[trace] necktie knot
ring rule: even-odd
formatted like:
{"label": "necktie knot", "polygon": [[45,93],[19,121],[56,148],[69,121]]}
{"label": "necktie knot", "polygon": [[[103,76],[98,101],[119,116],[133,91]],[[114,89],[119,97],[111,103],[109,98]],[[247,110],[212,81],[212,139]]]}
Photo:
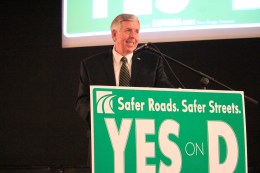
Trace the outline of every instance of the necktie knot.
{"label": "necktie knot", "polygon": [[126,57],[122,57],[121,60],[123,63],[127,63],[127,58]]}

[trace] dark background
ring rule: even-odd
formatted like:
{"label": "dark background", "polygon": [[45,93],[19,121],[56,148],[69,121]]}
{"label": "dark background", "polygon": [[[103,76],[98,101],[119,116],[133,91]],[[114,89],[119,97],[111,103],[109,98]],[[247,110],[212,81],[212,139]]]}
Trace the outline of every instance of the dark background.
{"label": "dark background", "polygon": [[[0,29],[0,55],[1,59],[0,68],[0,170],[9,170],[29,169],[34,170],[40,168],[49,171],[55,169],[63,170],[70,169],[86,169],[88,141],[85,124],[76,113],[74,109],[78,86],[79,66],[81,60],[86,57],[108,48],[108,46],[72,48],[61,48],[61,2],[52,0],[38,1],[31,0],[23,1],[8,0],[0,2]],[[260,38],[252,38],[248,39],[238,39],[180,42],[162,43],[155,44],[165,54],[212,77],[235,90],[244,91],[246,95],[256,100],[260,101]],[[259,169],[259,151],[260,123],[259,106],[246,100],[246,116],[248,163],[249,171],[253,172]],[[196,89],[201,87],[200,76],[170,61],[171,66],[186,88]],[[206,88],[211,89],[226,89],[211,81]],[[179,86],[171,73],[169,73],[175,86]]]}

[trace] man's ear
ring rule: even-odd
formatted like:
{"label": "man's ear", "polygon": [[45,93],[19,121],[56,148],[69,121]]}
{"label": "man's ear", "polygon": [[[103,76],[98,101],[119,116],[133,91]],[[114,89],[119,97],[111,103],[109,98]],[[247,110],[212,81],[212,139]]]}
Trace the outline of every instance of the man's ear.
{"label": "man's ear", "polygon": [[117,32],[114,28],[111,32],[112,38],[114,42],[116,42]]}

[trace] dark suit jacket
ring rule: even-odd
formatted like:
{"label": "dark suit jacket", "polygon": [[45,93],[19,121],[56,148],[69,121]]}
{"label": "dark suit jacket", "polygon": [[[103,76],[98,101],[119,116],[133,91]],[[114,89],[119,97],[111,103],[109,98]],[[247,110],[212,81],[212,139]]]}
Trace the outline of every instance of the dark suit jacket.
{"label": "dark suit jacket", "polygon": [[[110,49],[109,51],[98,54],[85,59],[81,62],[80,73],[80,78],[78,94],[76,105],[76,110],[83,119],[89,122],[90,102],[90,85],[95,85],[116,86],[115,76],[114,72],[113,63],[113,59],[112,50]],[[130,85],[134,87],[151,87],[172,88],[173,86],[168,80],[168,78],[164,71],[162,58],[148,51],[144,50],[144,51],[138,53],[134,53],[132,58],[131,77]]]}

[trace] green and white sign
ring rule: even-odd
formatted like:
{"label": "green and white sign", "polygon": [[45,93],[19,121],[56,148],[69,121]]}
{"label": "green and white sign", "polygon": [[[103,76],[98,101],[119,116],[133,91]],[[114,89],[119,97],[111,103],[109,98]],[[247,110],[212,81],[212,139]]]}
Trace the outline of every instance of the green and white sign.
{"label": "green and white sign", "polygon": [[137,15],[140,21],[140,43],[144,43],[151,42],[155,43],[162,42],[169,42],[219,39],[242,38],[255,38],[260,36],[260,0],[220,0],[216,1],[196,0],[119,0],[115,1],[107,0],[62,0],[62,47],[69,47],[96,46],[113,45],[113,41],[111,37],[110,25],[113,19],[118,15],[122,13],[129,13]]}
{"label": "green and white sign", "polygon": [[249,27],[251,26],[259,27],[260,21],[259,14],[260,16],[260,4],[259,0],[242,0],[208,1],[199,0],[195,1],[187,0],[138,0],[130,0],[114,1],[116,2],[105,0],[63,0],[64,26],[65,33],[67,37],[72,37],[96,35],[102,35],[106,33],[110,33],[110,25],[112,20],[120,13],[132,13],[137,15],[140,19],[142,32],[160,31],[179,30],[203,29],[212,28]]}
{"label": "green and white sign", "polygon": [[92,173],[176,173],[174,172],[193,173],[237,172],[240,173],[247,172],[246,131],[245,121],[244,98],[243,92],[239,91],[194,90],[130,87],[111,87],[91,86],[91,90],[92,154]]}

